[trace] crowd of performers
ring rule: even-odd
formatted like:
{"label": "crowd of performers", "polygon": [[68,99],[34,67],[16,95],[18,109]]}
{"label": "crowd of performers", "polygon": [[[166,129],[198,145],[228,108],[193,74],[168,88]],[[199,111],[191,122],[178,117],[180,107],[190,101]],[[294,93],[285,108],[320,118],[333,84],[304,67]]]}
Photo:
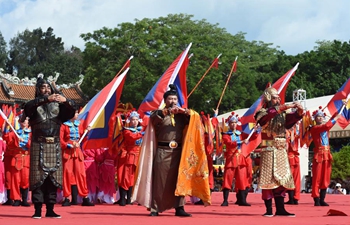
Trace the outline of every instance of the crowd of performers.
{"label": "crowd of performers", "polygon": [[[178,95],[173,84],[164,96],[165,109],[152,112],[147,123],[141,120],[140,116],[134,109],[126,110],[123,114],[122,142],[109,148],[89,149],[82,149],[80,141],[85,129],[77,119],[78,113],[73,102],[59,94],[55,94],[49,83],[43,79],[38,80],[37,85],[36,98],[25,105],[22,115],[19,119],[20,128],[2,133],[0,143],[0,154],[4,156],[0,166],[0,199],[4,205],[21,206],[30,206],[28,192],[32,192],[31,200],[34,205],[35,212],[32,217],[37,219],[41,218],[42,205],[46,205],[46,217],[61,218],[53,210],[57,200],[64,206],[76,205],[93,206],[95,202],[115,204],[122,206],[135,202],[148,208],[151,216],[157,216],[163,211],[175,208],[175,215],[185,217],[192,216],[184,210],[186,194],[195,197],[195,204],[210,205],[210,193],[214,190],[213,161],[214,148],[212,142],[215,128],[219,125],[217,118],[218,111],[214,110],[213,117],[178,106]],[[270,87],[264,91],[264,105],[256,114],[256,131],[251,138],[261,134],[260,172],[258,188],[262,190],[262,196],[266,209],[264,216],[296,216],[286,211],[285,204],[297,205],[300,198],[300,171],[298,145],[295,141],[298,134],[293,127],[304,116],[304,111],[300,103],[282,104],[277,91]],[[250,155],[243,154],[241,147],[249,141],[243,138],[240,129],[240,117],[233,112],[226,120],[227,130],[221,132],[222,141],[226,148],[224,153],[225,163],[222,188],[223,196],[222,207],[227,206],[233,182],[237,199],[236,204],[249,207],[247,200],[248,191],[252,183],[252,161]],[[337,116],[325,123],[325,113],[321,110],[317,110],[312,114],[315,123],[310,129],[314,145],[314,156],[312,166],[312,196],[314,200],[314,206],[329,206],[325,201],[326,189],[330,183],[331,165],[332,158],[329,145],[328,132],[334,124]],[[289,200],[284,202],[285,195],[289,194]],[[273,198],[275,203],[275,214],[272,205]],[[119,191],[116,195],[116,185]]]}

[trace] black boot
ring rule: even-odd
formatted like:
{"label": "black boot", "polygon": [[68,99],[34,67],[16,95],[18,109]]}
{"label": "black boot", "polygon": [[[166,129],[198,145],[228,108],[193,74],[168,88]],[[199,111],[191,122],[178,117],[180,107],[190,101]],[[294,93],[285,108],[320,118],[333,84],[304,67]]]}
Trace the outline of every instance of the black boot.
{"label": "black boot", "polygon": [[292,205],[294,204],[294,190],[289,190],[288,192],[288,196],[289,200],[286,202],[285,203],[285,204]]}
{"label": "black boot", "polygon": [[21,205],[21,201],[19,200],[15,200],[13,204],[11,205],[17,207]]}
{"label": "black boot", "polygon": [[67,206],[71,206],[70,200],[67,198],[65,198],[62,204],[62,206],[65,206],[63,207]]}
{"label": "black boot", "polygon": [[29,207],[30,205],[28,202],[28,194],[29,188],[23,189],[21,188],[22,199],[21,206]]}
{"label": "black boot", "polygon": [[279,216],[295,217],[295,214],[290,213],[285,210],[284,203],[284,198],[282,197],[277,197],[273,198],[275,199],[276,210],[276,214],[274,215]]}
{"label": "black boot", "polygon": [[265,205],[266,209],[266,213],[264,214],[263,215],[263,216],[268,217],[273,217],[272,206],[272,199],[268,199],[270,200],[264,200]]}
{"label": "black boot", "polygon": [[50,203],[46,204],[46,213],[45,217],[52,218],[61,218],[61,216],[57,214],[53,211],[54,207],[54,204]]}
{"label": "black boot", "polygon": [[237,205],[242,206],[252,206],[246,202],[246,195],[247,197],[246,192],[247,194],[246,190],[239,190],[238,193],[240,200],[240,204]]}
{"label": "black boot", "polygon": [[234,204],[238,205],[241,204],[241,200],[240,197],[239,192],[237,189],[236,196],[236,202]]}
{"label": "black boot", "polygon": [[320,205],[323,206],[329,206],[329,204],[324,201],[326,196],[326,189],[321,189],[320,192]]}
{"label": "black boot", "polygon": [[195,201],[194,205],[204,205],[203,201],[201,200],[200,200],[196,202]]}
{"label": "black boot", "polygon": [[220,205],[223,206],[228,206],[228,201],[229,193],[229,189],[223,189],[223,196],[224,200],[222,204]]}
{"label": "black boot", "polygon": [[88,197],[84,197],[83,199],[82,206],[94,206],[94,202],[93,204]]}
{"label": "black boot", "polygon": [[78,205],[77,199],[78,195],[78,192],[77,185],[72,185],[71,188],[71,196],[72,198],[71,205]]}
{"label": "black boot", "polygon": [[182,206],[175,208],[176,212],[175,211],[175,216],[186,217],[191,217],[192,215],[188,213],[186,213],[183,206]]}
{"label": "black boot", "polygon": [[8,188],[7,192],[7,196],[8,200],[4,203],[1,205],[13,205],[14,201],[13,203],[13,200],[10,199],[10,191]]}
{"label": "black boot", "polygon": [[33,216],[31,217],[34,219],[41,219],[41,215],[42,203],[34,203],[35,212]]}
{"label": "black boot", "polygon": [[317,197],[315,198],[314,199],[314,206],[321,206],[320,203],[320,199],[321,198]]}
{"label": "black boot", "polygon": [[119,186],[120,197],[119,204],[120,206],[124,206],[126,205],[126,201],[125,196],[126,198],[126,192],[128,192],[124,189],[120,187]]}
{"label": "black boot", "polygon": [[132,192],[132,188],[134,187],[129,187],[129,189],[127,191],[127,197],[126,204],[128,205],[132,205],[131,200]]}

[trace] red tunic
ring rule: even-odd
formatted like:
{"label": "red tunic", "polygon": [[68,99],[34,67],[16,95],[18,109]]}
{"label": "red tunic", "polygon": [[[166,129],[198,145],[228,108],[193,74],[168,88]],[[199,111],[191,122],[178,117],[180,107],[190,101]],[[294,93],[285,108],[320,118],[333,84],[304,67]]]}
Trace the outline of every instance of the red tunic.
{"label": "red tunic", "polygon": [[21,200],[20,188],[25,189],[29,188],[29,173],[30,159],[29,152],[31,141],[31,131],[27,128],[25,128],[25,133],[21,128],[21,132],[17,134],[24,140],[20,142],[18,138],[13,131],[6,133],[3,137],[7,144],[7,154],[8,158],[7,158],[9,165],[9,171],[10,181],[9,183],[11,192],[9,193],[11,194],[10,198],[13,200]]}
{"label": "red tunic", "polygon": [[63,157],[62,156],[63,164],[63,193],[64,197],[69,197],[71,194],[71,185],[77,185],[78,192],[80,196],[85,197],[88,195],[88,192],[86,179],[86,175],[84,163],[84,157],[82,151],[80,147],[76,148],[73,147],[73,141],[78,142],[80,138],[83,133],[83,129],[78,120],[73,122],[69,121],[66,122],[61,125],[60,135],[61,145]]}
{"label": "red tunic", "polygon": [[118,186],[126,190],[127,190],[134,185],[134,179],[137,163],[138,165],[138,160],[141,143],[142,138],[142,134],[141,129],[125,128],[123,131],[124,141],[118,161],[117,173],[118,179]]}
{"label": "red tunic", "polygon": [[330,183],[330,179],[332,166],[332,156],[330,151],[329,140],[329,131],[335,123],[333,119],[324,124],[318,125],[313,126],[310,130],[314,144],[314,148],[313,150],[314,154],[312,166],[312,197],[314,198],[319,197],[319,189],[327,189]]}
{"label": "red tunic", "polygon": [[[232,187],[233,178],[235,178],[236,183],[235,184],[235,188],[239,190],[245,190],[248,184],[247,177],[247,166],[245,158],[241,152],[238,141],[240,142],[239,135],[241,133],[234,132],[233,131],[231,135],[227,134],[223,134],[222,139],[223,137],[223,142],[226,146],[225,158],[226,160],[225,165],[224,176],[223,189],[231,189]],[[235,140],[232,140],[231,136],[235,136]]]}

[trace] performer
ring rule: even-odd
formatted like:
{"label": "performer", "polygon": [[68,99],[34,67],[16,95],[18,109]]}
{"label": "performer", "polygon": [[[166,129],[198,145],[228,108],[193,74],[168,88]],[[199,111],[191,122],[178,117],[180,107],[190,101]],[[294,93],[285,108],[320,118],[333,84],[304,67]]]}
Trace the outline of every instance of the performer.
{"label": "performer", "polygon": [[[78,205],[77,199],[78,194],[83,197],[82,206],[94,206],[94,204],[89,200],[88,196],[88,192],[86,180],[86,174],[84,164],[84,157],[79,142],[80,138],[84,132],[79,120],[77,120],[78,116],[78,110],[76,110],[73,118],[68,121],[64,122],[60,129],[60,136],[63,159],[63,195],[65,199],[62,204],[62,206]],[[72,202],[70,202],[68,198],[71,194],[72,198]]]}
{"label": "performer", "polygon": [[[123,146],[120,152],[118,163],[118,185],[120,196],[119,206],[124,206],[127,204],[132,204],[131,199],[132,189],[134,184],[136,167],[137,166],[142,138],[144,132],[141,123],[140,115],[136,111],[132,111],[125,122],[130,126],[124,126],[123,131],[123,135],[124,141]],[[126,196],[126,201],[124,200]]]}
{"label": "performer", "polygon": [[[298,103],[286,104],[280,105],[281,100],[276,89],[269,87],[264,92],[264,106],[254,115],[257,122],[262,128],[262,141],[261,146],[263,146],[261,151],[260,170],[260,176],[258,188],[262,189],[262,199],[264,200],[266,208],[266,212],[264,216],[269,217],[273,217],[272,208],[272,198],[275,198],[276,210],[275,216],[288,216],[293,217],[296,215],[286,211],[284,207],[284,198],[286,189],[294,189],[295,187],[288,160],[286,137],[286,130],[292,127],[296,122],[302,118],[303,112],[302,106]],[[285,111],[292,108],[295,109],[295,112],[287,113]]]}
{"label": "performer", "polygon": [[298,143],[298,138],[299,134],[297,132],[296,127],[294,127],[288,130],[287,131],[286,135],[288,146],[288,156],[290,167],[292,174],[295,186],[295,190],[288,190],[288,192],[289,200],[284,204],[297,205],[300,198],[301,185],[300,166],[299,160]]}
{"label": "performer", "polygon": [[[158,216],[158,213],[175,207],[175,216],[187,217],[192,216],[184,210],[185,200],[185,195],[196,196],[203,200],[206,205],[210,203],[210,192],[208,180],[208,171],[203,139],[203,130],[199,115],[193,111],[178,106],[178,97],[175,85],[170,85],[170,90],[164,93],[163,97],[166,107],[162,110],[157,110],[152,113],[150,119],[145,135],[139,162],[138,171],[133,194],[133,200],[151,209],[151,216]],[[188,124],[187,133],[184,132]]]}
{"label": "performer", "polygon": [[[114,204],[115,202],[113,195],[116,193],[116,189],[115,178],[116,170],[115,168],[117,164],[117,154],[111,151],[110,152],[108,148],[103,148],[99,157],[99,160],[101,160],[101,162],[99,166],[99,188],[98,199],[100,202],[104,202],[108,204]],[[117,197],[118,199],[118,194]]]}
{"label": "performer", "polygon": [[[12,153],[6,148],[4,148],[3,151],[4,151],[3,155],[4,171],[4,183],[6,191],[6,195],[5,195],[7,198],[6,202],[1,205],[13,205],[13,201],[11,198],[11,169]],[[4,142],[5,144],[6,146],[6,142]]]}
{"label": "performer", "polygon": [[37,219],[41,219],[41,212],[42,204],[46,203],[46,217],[60,218],[60,215],[56,214],[53,210],[56,202],[57,188],[62,188],[62,155],[59,137],[60,127],[62,123],[72,118],[75,112],[72,101],[59,94],[54,93],[50,83],[39,76],[37,80],[36,87],[35,99],[28,102],[24,107],[24,113],[30,118],[29,122],[32,130],[32,136],[30,152],[30,189],[32,192],[32,201],[34,204],[35,212],[32,218]]}
{"label": "performer", "polygon": [[97,191],[99,188],[99,165],[100,161],[101,149],[84,149],[83,153],[84,157],[84,165],[86,173],[86,180],[88,191],[89,192],[88,197],[92,202],[96,202],[97,200]]}
{"label": "performer", "polygon": [[[10,198],[15,201],[12,206],[31,206],[28,202],[29,180],[29,167],[30,161],[29,152],[31,141],[31,131],[29,127],[28,120],[23,114],[22,116],[24,121],[20,121],[20,128],[15,131],[10,131],[4,134],[4,139],[7,144],[7,150],[12,154],[10,174],[11,173],[11,194]],[[17,133],[20,138],[19,140],[17,136],[14,132],[18,132]]]}
{"label": "performer", "polygon": [[314,206],[329,206],[329,204],[325,202],[327,187],[329,186],[332,167],[332,156],[330,151],[329,138],[329,131],[333,126],[340,115],[335,116],[335,118],[325,122],[326,114],[322,111],[320,106],[320,109],[313,112],[313,117],[315,125],[310,128],[310,132],[313,140],[314,146],[314,150],[313,148],[314,155],[312,163],[312,196],[314,199]]}
{"label": "performer", "polygon": [[229,130],[222,135],[223,142],[226,146],[225,159],[224,175],[223,188],[223,196],[224,200],[221,206],[228,206],[228,201],[229,193],[232,187],[233,180],[235,177],[235,186],[238,191],[238,206],[251,206],[246,201],[246,188],[248,184],[247,179],[247,168],[246,159],[241,152],[241,147],[242,143],[241,136],[241,131],[237,130],[237,126],[240,125],[239,117],[233,112],[226,120],[226,122],[229,126]]}
{"label": "performer", "polygon": [[0,203],[2,203],[6,202],[8,197],[6,196],[5,187],[5,175],[3,159],[4,153],[6,150],[6,144],[2,137],[2,131],[0,128]]}

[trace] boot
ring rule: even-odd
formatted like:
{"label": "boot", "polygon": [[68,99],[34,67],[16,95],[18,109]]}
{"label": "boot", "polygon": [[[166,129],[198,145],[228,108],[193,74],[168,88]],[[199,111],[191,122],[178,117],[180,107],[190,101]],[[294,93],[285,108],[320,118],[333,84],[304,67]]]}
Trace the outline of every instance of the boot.
{"label": "boot", "polygon": [[13,205],[14,204],[13,200],[10,199],[10,189],[8,189],[7,192],[7,196],[8,200],[4,203],[1,205]]}
{"label": "boot", "polygon": [[24,189],[21,188],[22,199],[21,206],[29,207],[30,205],[28,202],[28,193],[29,189],[28,188]]}
{"label": "boot", "polygon": [[220,205],[223,206],[228,206],[228,201],[229,193],[229,189],[223,189],[223,196],[224,200],[222,204]]}
{"label": "boot", "polygon": [[236,202],[234,204],[238,205],[241,204],[241,200],[240,197],[239,192],[237,189],[236,196]]}
{"label": "boot", "polygon": [[13,204],[11,205],[17,207],[21,205],[21,201],[19,200],[15,200]]}
{"label": "boot", "polygon": [[282,197],[275,197],[274,200],[275,198],[276,211],[275,215],[278,216],[284,216],[291,217],[295,217],[295,214],[290,213],[285,210],[284,205],[284,198]]}
{"label": "boot", "polygon": [[314,206],[321,206],[320,203],[320,198],[316,197],[315,199],[314,197]]}
{"label": "boot", "polygon": [[195,201],[194,205],[204,205],[203,201],[201,200],[200,200],[196,202]]}
{"label": "boot", "polygon": [[46,204],[46,213],[45,217],[52,218],[61,218],[61,216],[57,214],[53,211],[54,207],[54,204],[50,203]]}
{"label": "boot", "polygon": [[31,217],[34,219],[41,219],[41,215],[42,203],[34,203],[35,212],[33,216]]}
{"label": "boot", "polygon": [[124,189],[120,187],[119,189],[120,195],[119,205],[121,206],[125,206],[126,205],[126,201],[125,196],[126,198],[126,192],[128,192]]}
{"label": "boot", "polygon": [[132,192],[132,188],[134,187],[129,187],[129,189],[127,191],[127,197],[126,204],[128,205],[132,205],[131,200]]}
{"label": "boot", "polygon": [[175,208],[176,212],[175,211],[175,216],[186,217],[191,217],[192,215],[185,212],[184,207],[182,206]]}
{"label": "boot", "polygon": [[72,185],[71,188],[71,192],[72,190],[71,195],[72,198],[71,205],[78,205],[77,199],[78,195],[78,192],[77,185]]}
{"label": "boot", "polygon": [[70,200],[67,198],[65,198],[62,204],[63,207],[67,206],[71,206]]}
{"label": "boot", "polygon": [[263,216],[268,217],[273,217],[272,206],[272,199],[268,199],[270,200],[264,200],[265,205],[266,209],[266,213],[264,214],[263,215]]}
{"label": "boot", "polygon": [[240,201],[241,202],[237,205],[242,206],[252,206],[246,202],[246,190],[239,190],[238,193]]}
{"label": "boot", "polygon": [[320,192],[320,205],[323,206],[329,206],[329,204],[324,201],[326,196],[326,189],[321,189]]}
{"label": "boot", "polygon": [[298,205],[298,200],[294,199],[294,205]]}
{"label": "boot", "polygon": [[88,197],[84,197],[83,199],[82,206],[94,206],[94,202],[93,204]]}
{"label": "boot", "polygon": [[294,190],[289,190],[288,192],[288,196],[289,200],[286,202],[284,203],[286,204],[293,205],[294,203]]}

